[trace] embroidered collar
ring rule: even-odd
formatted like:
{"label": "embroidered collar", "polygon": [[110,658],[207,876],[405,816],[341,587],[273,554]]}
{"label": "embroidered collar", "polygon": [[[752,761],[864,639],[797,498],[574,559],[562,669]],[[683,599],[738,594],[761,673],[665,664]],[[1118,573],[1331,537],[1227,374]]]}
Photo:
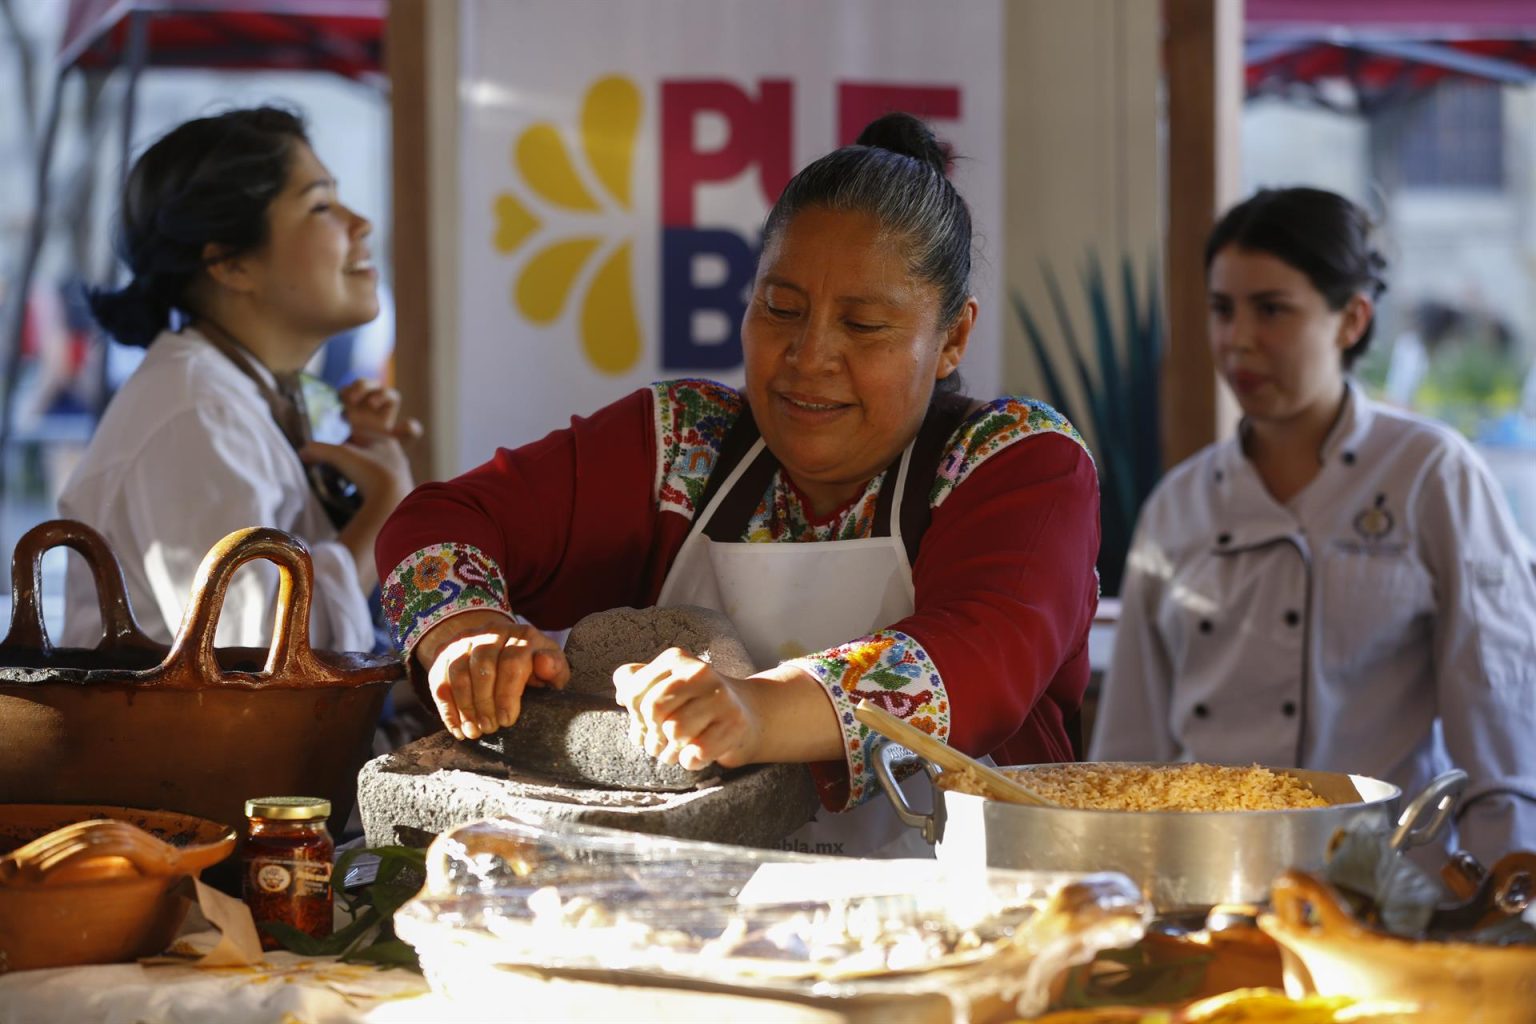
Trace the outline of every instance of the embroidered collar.
{"label": "embroidered collar", "polygon": [[857,506],[864,502],[872,491],[877,492],[884,478],[884,471],[874,477],[858,492],[824,516],[816,516],[812,511],[812,501],[781,467],[777,476],[786,509],[811,528],[818,531],[832,530]]}

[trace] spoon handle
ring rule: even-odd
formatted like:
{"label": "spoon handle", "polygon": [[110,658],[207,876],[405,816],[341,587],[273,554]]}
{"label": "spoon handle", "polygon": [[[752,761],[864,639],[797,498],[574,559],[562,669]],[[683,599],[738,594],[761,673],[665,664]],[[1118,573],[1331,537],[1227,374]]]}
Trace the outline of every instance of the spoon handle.
{"label": "spoon handle", "polygon": [[857,720],[895,742],[947,770],[958,772],[976,783],[981,795],[995,799],[1024,804],[1048,806],[1053,804],[1007,776],[975,760],[873,704],[863,698],[856,706],[854,713]]}

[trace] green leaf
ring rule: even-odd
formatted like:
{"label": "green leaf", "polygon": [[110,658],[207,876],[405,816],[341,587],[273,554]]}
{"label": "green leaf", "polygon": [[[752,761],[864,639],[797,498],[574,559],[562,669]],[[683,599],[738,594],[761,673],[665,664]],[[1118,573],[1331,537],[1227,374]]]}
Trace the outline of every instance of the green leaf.
{"label": "green leaf", "polygon": [[1088,421],[1092,426],[1096,442],[1102,450],[1108,447],[1111,434],[1106,405],[1109,399],[1098,386],[1084,358],[1065,299],[1055,275],[1047,264],[1042,261],[1042,274],[1059,326],[1066,341],[1068,354],[1076,368],[1082,389],[1089,407]]}
{"label": "green leaf", "polygon": [[1146,949],[1139,944],[1125,949],[1099,951],[1093,962],[1069,970],[1061,997],[1052,1005],[1067,1009],[1115,1005],[1170,1003],[1187,998],[1200,988],[1213,957],[1210,953],[1194,953],[1186,957],[1154,960]]}
{"label": "green leaf", "polygon": [[[1105,594],[1117,594],[1139,509],[1162,475],[1159,372],[1164,333],[1155,253],[1149,254],[1143,285],[1138,289],[1135,261],[1126,253],[1120,259],[1118,316],[1111,306],[1112,286],[1097,253],[1088,253],[1080,282],[1088,315],[1085,323],[1077,323],[1052,267],[1042,259],[1039,270],[1060,341],[1048,346],[1039,317],[1016,292],[1010,296],[1013,311],[1033,352],[1047,400],[1074,423],[1090,442],[1100,478],[1102,536],[1098,566]],[[1069,402],[1063,380],[1071,374],[1080,384],[1081,396]]]}
{"label": "green leaf", "polygon": [[1015,313],[1033,349],[1045,387],[1047,400],[1059,411],[1072,418],[1065,392],[1057,376],[1040,328],[1022,298],[1015,293],[1011,297]]}
{"label": "green leaf", "polygon": [[[425,851],[398,846],[384,846],[373,848],[355,848],[342,852],[333,869],[331,883],[337,903],[353,918],[348,924],[325,938],[317,939],[281,922],[265,922],[258,926],[291,952],[313,956],[336,956],[348,961],[372,962],[384,966],[401,966],[420,971],[414,951],[393,933],[393,915],[397,909],[416,895],[425,872]],[[344,889],[344,879],[355,861],[361,856],[374,856],[379,862],[374,882],[352,889]]]}
{"label": "green leaf", "polygon": [[373,909],[382,917],[391,918],[397,910],[416,895],[419,890],[417,886],[385,884],[381,882],[375,884],[372,891]]}
{"label": "green leaf", "polygon": [[370,906],[366,908],[343,928],[333,933],[334,937],[341,939],[343,951],[354,945],[370,931],[378,926],[382,919],[376,909]]}
{"label": "green leaf", "polygon": [[380,940],[366,948],[346,957],[347,962],[367,962],[385,966],[398,966],[420,971],[419,961],[415,949],[401,939]]}
{"label": "green leaf", "polygon": [[337,941],[337,934],[321,938],[314,937],[284,922],[272,921],[264,921],[257,924],[258,930],[272,937],[286,950],[308,956],[336,956],[346,947],[346,940]]}
{"label": "green leaf", "polygon": [[1122,386],[1119,347],[1117,343],[1117,329],[1109,309],[1108,297],[1101,266],[1096,256],[1090,253],[1083,274],[1083,283],[1093,328],[1098,367],[1099,389],[1104,397],[1105,428],[1111,436],[1122,437],[1126,435],[1124,420],[1126,394]]}

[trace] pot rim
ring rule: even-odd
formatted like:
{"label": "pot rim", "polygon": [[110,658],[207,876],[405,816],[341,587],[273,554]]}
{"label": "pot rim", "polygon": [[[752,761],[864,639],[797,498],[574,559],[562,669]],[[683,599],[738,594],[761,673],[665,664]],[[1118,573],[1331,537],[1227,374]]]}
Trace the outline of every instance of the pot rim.
{"label": "pot rim", "polygon": [[[1355,773],[1258,765],[1269,771],[1301,778],[1305,783],[1307,774],[1348,778],[1360,792],[1361,783],[1386,788],[1387,794],[1372,799],[1302,808],[1197,811],[1139,810],[1008,804],[963,791],[947,789],[934,782],[933,789],[947,803],[951,797],[963,802],[969,800],[982,801],[1008,809],[1007,813],[1027,812],[1059,814],[1066,813],[1125,821],[1130,816],[1181,820],[1220,821],[1226,819],[1250,821],[1256,818],[1287,817],[1324,817],[1344,811],[1355,813],[1362,809],[1392,805],[1404,795],[1399,787],[1387,781]],[[1086,766],[1162,767],[1178,765],[1186,762],[1127,761],[1071,762]],[[1000,766],[1001,772],[1028,771],[1033,765]]]}
{"label": "pot rim", "polygon": [[[316,650],[312,653],[336,674],[331,678],[316,682],[266,673],[265,668],[252,670],[225,668],[215,679],[166,679],[164,655],[145,669],[82,666],[77,663],[87,657],[98,660],[112,654],[89,648],[57,648],[45,654],[34,649],[25,652],[44,664],[26,665],[0,664],[0,693],[11,687],[27,688],[54,685],[110,687],[125,686],[144,690],[187,691],[230,689],[242,690],[351,688],[375,684],[392,684],[407,678],[407,666],[398,656]],[[230,647],[215,649],[220,662],[262,665],[268,652],[266,648]],[[17,652],[0,646],[0,660]],[[57,658],[66,664],[46,664]]]}

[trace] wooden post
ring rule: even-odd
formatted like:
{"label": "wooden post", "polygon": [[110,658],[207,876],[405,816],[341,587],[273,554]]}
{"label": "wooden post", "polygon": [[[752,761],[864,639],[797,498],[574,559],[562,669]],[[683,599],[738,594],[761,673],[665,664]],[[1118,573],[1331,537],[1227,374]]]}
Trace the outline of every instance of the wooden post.
{"label": "wooden post", "polygon": [[393,0],[389,5],[385,61],[390,80],[392,119],[392,255],[396,326],[394,381],[402,396],[403,411],[424,423],[428,437],[409,452],[417,481],[437,478],[457,470],[457,440],[451,417],[452,362],[457,332],[454,253],[457,213],[454,202],[457,168],[456,56],[457,4],[427,0]]}
{"label": "wooden post", "polygon": [[1164,0],[1168,135],[1167,150],[1168,223],[1165,256],[1169,329],[1162,390],[1164,417],[1163,443],[1165,467],[1176,464],[1230,429],[1235,420],[1232,404],[1217,382],[1206,336],[1206,306],[1203,252],[1206,235],[1222,211],[1238,199],[1240,114],[1243,97],[1243,0]]}
{"label": "wooden post", "polygon": [[432,420],[430,348],[432,344],[426,207],[419,198],[427,194],[429,183],[425,141],[427,134],[425,0],[394,0],[389,6],[385,51],[391,101],[392,222],[391,230],[396,336],[393,363],[395,385],[401,391],[403,411],[420,419],[429,428],[429,445],[417,445],[410,453],[417,480],[431,476],[430,431]]}

